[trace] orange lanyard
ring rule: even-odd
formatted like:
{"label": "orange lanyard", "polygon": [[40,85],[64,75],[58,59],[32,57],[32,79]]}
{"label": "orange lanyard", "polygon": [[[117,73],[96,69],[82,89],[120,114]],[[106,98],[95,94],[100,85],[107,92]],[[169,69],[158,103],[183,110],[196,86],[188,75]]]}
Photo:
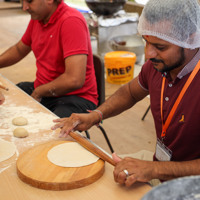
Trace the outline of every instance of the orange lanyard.
{"label": "orange lanyard", "polygon": [[177,108],[181,100],[187,89],[191,83],[197,73],[200,68],[200,61],[199,61],[194,69],[190,75],[187,81],[181,91],[172,108],[167,118],[165,124],[163,121],[163,99],[165,83],[166,78],[164,77],[163,76],[161,91],[161,113],[162,127],[162,131],[161,136],[164,140],[165,134],[166,136],[166,131],[170,123]]}

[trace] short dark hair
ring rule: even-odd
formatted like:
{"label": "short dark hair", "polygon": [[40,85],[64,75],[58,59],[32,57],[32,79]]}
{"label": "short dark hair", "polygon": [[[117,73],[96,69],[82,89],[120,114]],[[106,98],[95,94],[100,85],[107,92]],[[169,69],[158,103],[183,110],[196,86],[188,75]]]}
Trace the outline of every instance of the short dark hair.
{"label": "short dark hair", "polygon": [[54,0],[55,3],[56,1],[59,5],[62,1],[63,0]]}

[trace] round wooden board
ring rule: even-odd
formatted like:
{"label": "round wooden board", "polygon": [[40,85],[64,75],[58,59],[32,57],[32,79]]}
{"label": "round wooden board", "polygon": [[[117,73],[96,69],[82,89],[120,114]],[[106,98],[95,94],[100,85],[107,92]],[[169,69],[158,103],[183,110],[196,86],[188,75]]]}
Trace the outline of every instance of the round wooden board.
{"label": "round wooden board", "polygon": [[66,167],[60,167],[55,165],[48,160],[47,155],[48,151],[55,146],[67,142],[71,141],[52,141],[47,143],[36,146],[32,148],[20,155],[16,163],[17,167],[17,173],[20,179],[26,183],[38,188],[49,190],[65,190],[78,188],[83,187],[92,183],[99,179],[103,175],[104,171],[104,161],[100,159],[95,163],[87,166],[81,167],[70,168]]}

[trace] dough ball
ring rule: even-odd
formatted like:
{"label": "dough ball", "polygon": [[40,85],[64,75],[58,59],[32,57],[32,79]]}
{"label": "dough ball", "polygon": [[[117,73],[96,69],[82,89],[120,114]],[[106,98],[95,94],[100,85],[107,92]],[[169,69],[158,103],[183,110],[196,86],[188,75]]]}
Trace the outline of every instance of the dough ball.
{"label": "dough ball", "polygon": [[13,125],[20,126],[27,125],[28,124],[28,120],[24,117],[17,117],[13,119],[12,122]]}
{"label": "dough ball", "polygon": [[30,134],[28,132],[25,128],[21,128],[19,127],[15,129],[14,128],[13,134],[15,137],[22,138],[26,137]]}

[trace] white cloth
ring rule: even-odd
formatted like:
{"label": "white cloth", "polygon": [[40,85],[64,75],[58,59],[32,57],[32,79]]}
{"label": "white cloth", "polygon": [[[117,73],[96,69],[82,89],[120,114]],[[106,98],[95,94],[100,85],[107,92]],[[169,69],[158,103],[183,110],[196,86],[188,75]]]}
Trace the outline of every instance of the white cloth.
{"label": "white cloth", "polygon": [[146,3],[150,0],[135,0],[135,2],[139,4],[146,5]]}
{"label": "white cloth", "polygon": [[106,27],[115,26],[119,25],[128,21],[135,22],[133,21],[138,21],[139,16],[138,13],[128,13],[123,10],[121,10],[117,12],[111,17],[107,17],[103,16],[98,17],[98,24],[103,27]]}

